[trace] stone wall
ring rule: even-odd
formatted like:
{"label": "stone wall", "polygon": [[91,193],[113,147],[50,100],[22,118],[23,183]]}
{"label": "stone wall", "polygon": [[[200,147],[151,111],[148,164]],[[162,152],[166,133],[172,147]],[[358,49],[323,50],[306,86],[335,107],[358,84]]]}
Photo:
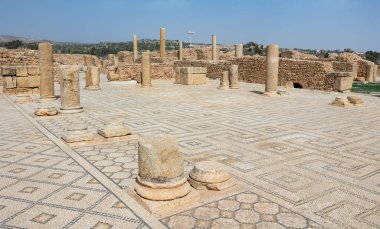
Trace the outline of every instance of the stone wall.
{"label": "stone wall", "polygon": [[[115,81],[116,80],[121,81],[132,80],[136,80],[141,71],[141,64],[124,64],[117,67],[116,68],[116,72],[117,76],[115,77],[111,77],[107,78],[111,81]],[[173,66],[172,64],[164,63],[152,63],[151,68],[152,76],[151,74],[152,79],[170,79],[174,77],[174,73]]]}
{"label": "stone wall", "polygon": [[10,66],[0,67],[0,75],[3,80],[3,94],[16,94],[25,93],[29,94],[34,93],[39,93],[40,77],[39,65],[21,65],[19,66]]}
{"label": "stone wall", "polygon": [[26,49],[10,49],[0,48],[0,66],[5,66],[26,65],[38,65],[38,59],[39,61],[38,55],[38,51],[34,50]]}
{"label": "stone wall", "polygon": [[87,65],[101,67],[101,62],[98,58],[98,57],[92,55],[78,54],[54,54],[53,56],[54,58],[54,62],[65,65]]}

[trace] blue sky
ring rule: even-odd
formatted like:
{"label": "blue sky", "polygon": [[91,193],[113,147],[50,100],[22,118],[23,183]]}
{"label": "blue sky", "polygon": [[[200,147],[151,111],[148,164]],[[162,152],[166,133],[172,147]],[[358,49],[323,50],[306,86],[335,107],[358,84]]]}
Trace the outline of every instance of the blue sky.
{"label": "blue sky", "polygon": [[211,34],[217,34],[218,43],[232,44],[253,41],[263,44],[276,43],[286,48],[338,49],[351,48],[357,51],[375,50],[380,52],[380,0],[0,0],[0,35],[22,36],[37,39],[48,39],[58,41],[96,42],[103,41],[126,41],[131,40],[134,33],[138,34],[139,38],[159,38],[159,27],[165,27],[167,31],[167,39],[174,39],[187,40],[187,30],[196,31],[194,42],[211,42]]}

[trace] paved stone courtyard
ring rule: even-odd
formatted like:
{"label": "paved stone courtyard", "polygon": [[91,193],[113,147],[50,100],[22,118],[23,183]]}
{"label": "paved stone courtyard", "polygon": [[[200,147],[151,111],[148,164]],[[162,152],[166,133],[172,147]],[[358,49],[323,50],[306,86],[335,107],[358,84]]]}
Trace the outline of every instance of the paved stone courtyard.
{"label": "paved stone courtyard", "polygon": [[[239,90],[217,90],[218,81],[210,80],[207,85],[195,86],[176,85],[171,81],[152,81],[153,88],[142,88],[126,82],[102,82],[100,91],[81,90],[81,102],[85,109],[84,113],[46,117],[33,117],[37,103],[17,105],[13,102],[16,97],[0,95],[0,191],[0,228],[212,228],[380,228],[380,97],[362,95],[365,105],[361,107],[340,108],[329,105],[339,93],[291,89],[286,96],[272,98],[259,95],[264,89],[264,85],[241,83]],[[215,195],[211,192],[206,200],[160,218],[151,215],[128,195],[127,190],[132,187],[137,171],[137,135],[167,133],[176,135],[186,160],[185,171],[191,170],[192,163],[204,160],[219,161],[237,179],[240,189]],[[134,133],[132,137],[107,140],[100,137],[86,144],[66,144],[60,139],[66,126],[79,120],[89,125],[89,130],[94,133],[108,118],[121,117]]]}

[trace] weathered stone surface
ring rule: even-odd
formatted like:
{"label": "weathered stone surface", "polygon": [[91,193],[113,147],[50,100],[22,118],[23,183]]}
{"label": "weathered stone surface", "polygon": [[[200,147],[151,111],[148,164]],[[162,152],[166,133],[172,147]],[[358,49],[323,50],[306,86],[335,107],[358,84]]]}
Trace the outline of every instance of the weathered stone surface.
{"label": "weathered stone surface", "polygon": [[40,79],[39,75],[32,75],[34,76],[22,77],[17,77],[17,87],[22,88],[38,88],[40,85]]}
{"label": "weathered stone surface", "polygon": [[335,99],[330,105],[342,107],[350,107],[351,105],[349,101],[346,97],[336,97]]}
{"label": "weathered stone surface", "polygon": [[106,138],[116,137],[125,136],[133,133],[131,131],[128,127],[127,128],[124,124],[124,122],[122,118],[114,118],[106,122],[106,124],[102,128],[97,130],[98,134]]}
{"label": "weathered stone surface", "polygon": [[354,77],[352,72],[334,72],[329,74],[330,77],[334,77],[334,90],[341,92],[348,92],[351,90]]}
{"label": "weathered stone surface", "polygon": [[229,73],[228,71],[224,71],[223,73],[222,71],[222,76],[220,78],[220,84],[218,88],[219,89],[228,89],[229,87]]}
{"label": "weathered stone surface", "polygon": [[9,89],[16,88],[17,86],[17,78],[14,76],[5,76],[4,79],[4,89]]}
{"label": "weathered stone surface", "polygon": [[33,102],[33,100],[31,96],[26,94],[20,94],[22,95],[17,95],[15,102],[15,103],[20,104],[28,103]]}
{"label": "weathered stone surface", "polygon": [[10,66],[4,66],[2,71],[2,75],[5,76],[16,76],[16,67]]}
{"label": "weathered stone surface", "polygon": [[361,97],[359,96],[348,96],[347,98],[351,104],[353,104],[355,106],[360,106],[364,104],[364,103]]}
{"label": "weathered stone surface", "polygon": [[78,67],[76,66],[61,66],[61,71],[62,75],[60,84],[61,102],[60,112],[63,113],[69,114],[70,113],[76,113],[83,112],[83,108],[80,104],[80,99],[79,78]]}
{"label": "weathered stone surface", "polygon": [[180,84],[181,82],[181,67],[177,67],[176,69],[175,67],[175,82],[173,83],[177,84]]}
{"label": "weathered stone surface", "polygon": [[160,57],[165,57],[166,53],[166,32],[165,28],[160,28]]}
{"label": "weathered stone surface", "polygon": [[208,189],[209,190],[213,190],[218,191],[226,189],[232,187],[237,183],[232,179],[231,180],[229,173],[221,167],[219,163],[212,161],[202,161],[195,164],[193,169],[189,175],[189,182],[194,189],[204,190]]}
{"label": "weathered stone surface", "polygon": [[39,66],[36,66],[30,65],[27,67],[28,75],[32,76],[36,75],[40,75],[40,73]]}
{"label": "weathered stone surface", "polygon": [[58,112],[57,108],[53,105],[51,104],[41,103],[39,107],[36,110],[34,114],[37,116],[53,116],[58,114]]}
{"label": "weathered stone surface", "polygon": [[185,67],[181,68],[181,73],[188,74],[206,74],[207,72],[207,68],[201,67]]}
{"label": "weathered stone surface", "polygon": [[278,74],[279,70],[279,49],[278,45],[272,44],[267,46],[266,57],[266,71],[265,90],[264,95],[273,96],[277,95]]}
{"label": "weathered stone surface", "polygon": [[151,81],[151,54],[148,52],[144,52],[143,54],[142,52],[141,65],[141,87],[150,87],[152,86]]}
{"label": "weathered stone surface", "polygon": [[218,59],[217,53],[218,51],[216,41],[216,35],[213,34],[212,37],[212,60],[214,61]]}
{"label": "weathered stone surface", "polygon": [[178,56],[178,60],[182,60],[183,58],[183,45],[182,41],[179,41],[179,47]]}
{"label": "weathered stone surface", "polygon": [[43,100],[55,100],[54,87],[53,63],[53,45],[49,43],[40,43],[38,46],[39,59],[40,79],[40,99]]}
{"label": "weathered stone surface", "polygon": [[237,89],[239,88],[238,83],[239,74],[238,71],[238,65],[230,65],[229,70],[229,83],[230,89]]}
{"label": "weathered stone surface", "polygon": [[138,39],[136,34],[134,34],[133,39],[133,61],[135,62],[137,60],[138,56]]}
{"label": "weathered stone surface", "polygon": [[231,177],[230,176],[227,171],[221,168],[219,163],[212,161],[200,161],[202,162],[195,163],[193,170],[191,171],[189,175],[191,178],[200,182],[209,183],[215,183],[222,182],[227,180]]}
{"label": "weathered stone surface", "polygon": [[90,141],[94,139],[94,138],[93,134],[89,133],[87,129],[88,129],[87,125],[83,123],[74,123],[67,127],[64,134],[62,137],[62,139],[68,143],[78,142],[85,141]]}
{"label": "weathered stone surface", "polygon": [[16,73],[17,77],[26,77],[28,76],[27,67],[25,66],[17,66],[16,69]]}
{"label": "weathered stone surface", "polygon": [[243,57],[243,44],[236,44],[235,47],[235,57],[238,58]]}
{"label": "weathered stone surface", "polygon": [[99,87],[100,79],[100,72],[98,67],[94,66],[90,66],[87,68],[86,75],[86,81],[85,79],[86,84],[85,89],[90,90],[100,90],[100,85]]}
{"label": "weathered stone surface", "polygon": [[146,136],[140,139],[138,145],[138,154],[139,174],[135,188],[136,191],[141,197],[152,200],[173,200],[187,195],[190,191],[190,186],[184,176],[184,162],[181,154],[178,148],[177,139],[173,136],[165,134],[158,135],[152,135]]}

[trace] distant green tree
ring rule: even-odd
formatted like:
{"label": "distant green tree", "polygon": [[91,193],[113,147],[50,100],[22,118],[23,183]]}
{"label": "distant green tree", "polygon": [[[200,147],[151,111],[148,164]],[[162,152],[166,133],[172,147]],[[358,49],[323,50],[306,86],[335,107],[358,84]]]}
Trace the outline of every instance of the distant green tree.
{"label": "distant green tree", "polygon": [[353,52],[352,49],[348,48],[346,48],[345,47],[344,52],[352,53]]}
{"label": "distant green tree", "polygon": [[20,40],[12,40],[14,41],[7,42],[5,45],[6,48],[11,49],[16,49],[22,46],[22,41]]}
{"label": "distant green tree", "polygon": [[380,53],[373,51],[367,51],[365,54],[365,58],[370,61],[375,62],[376,62],[376,63],[380,61]]}

